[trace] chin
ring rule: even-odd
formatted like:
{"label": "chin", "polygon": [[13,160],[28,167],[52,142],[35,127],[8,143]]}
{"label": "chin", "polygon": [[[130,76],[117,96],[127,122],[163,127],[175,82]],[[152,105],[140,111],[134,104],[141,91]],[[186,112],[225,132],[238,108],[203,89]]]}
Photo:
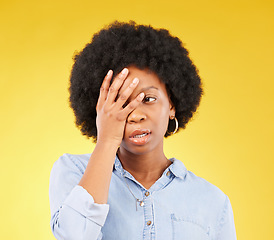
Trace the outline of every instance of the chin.
{"label": "chin", "polygon": [[[145,144],[141,145],[135,144],[130,143],[132,142],[127,142],[124,140],[123,140],[120,146],[120,149],[124,152],[126,152],[130,154],[137,155],[142,155],[147,154],[153,152],[158,149],[160,150],[159,147],[163,145],[159,143],[157,144],[154,143],[154,144],[150,141]],[[163,149],[163,147],[160,148]]]}
{"label": "chin", "polygon": [[142,155],[150,152],[151,150],[144,146],[127,146],[127,145],[122,143],[120,146],[120,150],[123,150],[121,151],[126,152],[130,154],[137,155]]}

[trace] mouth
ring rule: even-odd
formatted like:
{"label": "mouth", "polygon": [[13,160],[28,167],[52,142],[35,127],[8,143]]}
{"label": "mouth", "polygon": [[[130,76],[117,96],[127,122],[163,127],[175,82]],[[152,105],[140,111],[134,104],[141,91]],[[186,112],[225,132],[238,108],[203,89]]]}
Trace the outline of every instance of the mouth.
{"label": "mouth", "polygon": [[151,134],[150,130],[146,129],[139,129],[134,131],[130,134],[129,138],[130,142],[136,145],[144,145],[149,139]]}

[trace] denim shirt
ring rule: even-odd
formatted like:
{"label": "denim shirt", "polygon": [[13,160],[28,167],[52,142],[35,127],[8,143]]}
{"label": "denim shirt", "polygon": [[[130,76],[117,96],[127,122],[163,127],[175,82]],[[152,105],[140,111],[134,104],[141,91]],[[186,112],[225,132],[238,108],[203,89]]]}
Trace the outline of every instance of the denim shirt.
{"label": "denim shirt", "polygon": [[[109,191],[108,204],[97,204],[88,192],[78,184],[86,168],[90,154],[78,155],[64,154],[55,163],[51,171],[49,192],[51,212],[51,227],[54,235],[57,239],[74,240],[95,240],[99,239],[114,240],[190,240],[234,240],[236,237],[233,214],[229,199],[220,189],[187,170],[182,162],[176,159],[170,159],[172,163],[149,189],[145,189],[130,173],[123,169],[117,156],[115,160]],[[144,203],[137,202],[136,197]]]}

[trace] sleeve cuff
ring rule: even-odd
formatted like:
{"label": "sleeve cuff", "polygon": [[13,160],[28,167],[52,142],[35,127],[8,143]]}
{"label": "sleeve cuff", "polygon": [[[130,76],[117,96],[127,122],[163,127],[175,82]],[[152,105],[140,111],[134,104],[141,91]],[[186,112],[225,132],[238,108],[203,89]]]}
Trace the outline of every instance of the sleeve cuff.
{"label": "sleeve cuff", "polygon": [[109,211],[109,205],[107,204],[100,204],[94,203],[94,200],[92,196],[82,187],[78,185],[76,185],[72,190],[66,199],[64,203],[64,205],[66,205],[72,208],[90,220],[96,223],[102,227],[104,224]]}

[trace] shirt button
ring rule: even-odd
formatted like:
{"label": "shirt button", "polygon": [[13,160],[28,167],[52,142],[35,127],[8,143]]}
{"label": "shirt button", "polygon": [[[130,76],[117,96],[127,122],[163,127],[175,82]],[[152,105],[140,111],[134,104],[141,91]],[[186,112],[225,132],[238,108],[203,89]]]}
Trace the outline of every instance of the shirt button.
{"label": "shirt button", "polygon": [[146,193],[145,193],[146,198],[147,197],[151,194],[147,191]]}
{"label": "shirt button", "polygon": [[151,221],[147,221],[147,225],[150,226],[152,222]]}
{"label": "shirt button", "polygon": [[169,170],[166,174],[166,176],[170,176],[170,172]]}

